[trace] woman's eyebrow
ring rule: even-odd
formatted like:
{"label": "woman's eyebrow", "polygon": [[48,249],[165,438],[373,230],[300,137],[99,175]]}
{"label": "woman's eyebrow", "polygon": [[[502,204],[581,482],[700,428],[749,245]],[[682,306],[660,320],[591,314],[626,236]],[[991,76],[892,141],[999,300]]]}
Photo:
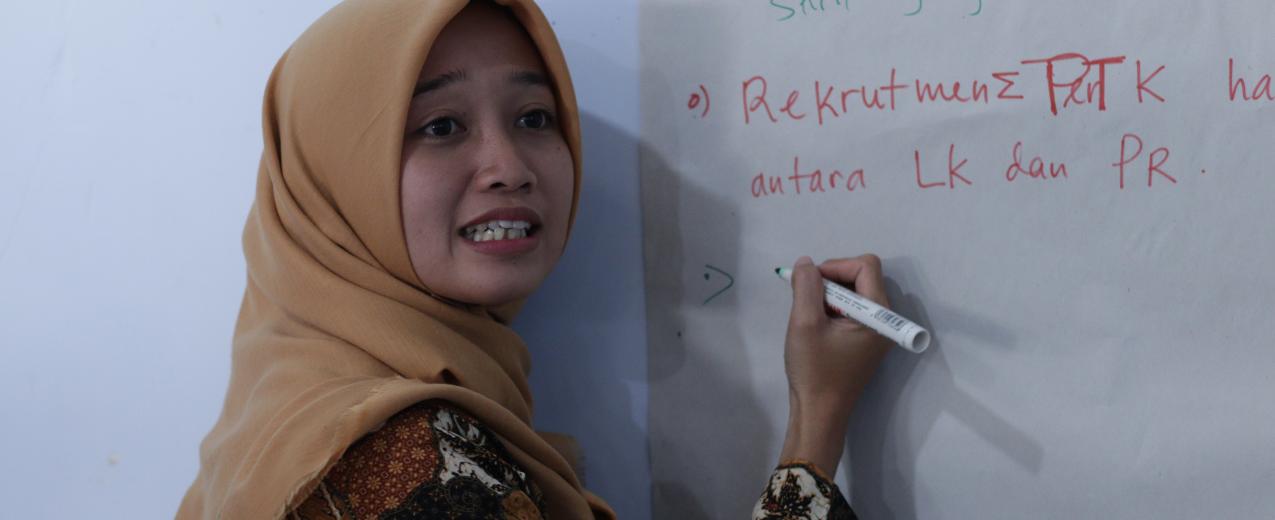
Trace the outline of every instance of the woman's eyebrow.
{"label": "woman's eyebrow", "polygon": [[544,74],[533,71],[520,71],[512,74],[510,80],[514,83],[519,85],[551,87],[549,80]]}
{"label": "woman's eyebrow", "polygon": [[467,76],[464,70],[451,71],[429,80],[418,84],[415,88],[413,93],[413,97],[429,92],[438,90],[466,79]]}

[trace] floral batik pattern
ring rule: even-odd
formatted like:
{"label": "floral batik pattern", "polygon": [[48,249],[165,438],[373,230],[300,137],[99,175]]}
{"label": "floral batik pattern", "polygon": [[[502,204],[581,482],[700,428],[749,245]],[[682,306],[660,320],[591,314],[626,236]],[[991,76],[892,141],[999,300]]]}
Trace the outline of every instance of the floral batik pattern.
{"label": "floral batik pattern", "polygon": [[396,414],[380,428],[353,444],[308,498],[287,516],[289,520],[434,519],[493,519],[542,520],[543,498],[539,490],[491,432],[462,411],[443,402],[425,401]]}
{"label": "floral batik pattern", "polygon": [[[352,445],[304,502],[288,514],[287,520],[356,520],[373,519],[396,520],[438,519],[445,520],[544,520],[543,495],[524,471],[517,465],[495,435],[464,412],[444,402],[425,401],[402,411]],[[810,462],[795,460],[778,465],[753,512],[753,520],[854,520],[858,519],[833,482]]]}
{"label": "floral batik pattern", "polygon": [[795,460],[781,464],[772,474],[766,488],[754,508],[752,519],[759,520],[857,520],[857,517],[834,483],[816,467],[807,461]]}

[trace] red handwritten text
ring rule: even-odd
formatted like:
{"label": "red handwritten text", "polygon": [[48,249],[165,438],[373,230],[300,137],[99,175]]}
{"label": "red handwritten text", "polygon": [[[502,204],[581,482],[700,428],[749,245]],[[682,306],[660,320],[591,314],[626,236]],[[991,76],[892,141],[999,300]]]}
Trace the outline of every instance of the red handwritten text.
{"label": "red handwritten text", "polygon": [[820,193],[841,190],[848,192],[853,192],[859,189],[867,189],[866,180],[866,175],[863,169],[857,169],[847,174],[839,170],[832,170],[826,174],[820,168],[802,174],[799,157],[794,157],[793,164],[793,173],[785,178],[780,176],[770,176],[762,172],[753,177],[751,183],[751,192],[754,198],[759,198],[770,195],[786,195],[785,180],[789,181],[792,193],[796,195],[803,195],[803,186],[806,193]]}
{"label": "red handwritten text", "polygon": [[[1139,157],[1144,147],[1143,141],[1137,134],[1127,133],[1122,138],[1120,144],[1120,160],[1111,165],[1118,168],[1120,190],[1125,188],[1125,168]],[[1147,170],[1147,187],[1152,187],[1156,174],[1168,179],[1172,183],[1176,184],[1178,180],[1162,169],[1169,158],[1170,152],[1167,147],[1161,147],[1154,150],[1148,155]],[[1136,149],[1129,153],[1130,145],[1136,145]]]}
{"label": "red handwritten text", "polygon": [[1021,174],[1034,179],[1055,179],[1061,177],[1066,178],[1068,174],[1066,164],[1049,162],[1047,172],[1045,161],[1040,157],[1033,157],[1024,168],[1022,157],[1023,142],[1019,141],[1015,144],[1012,151],[1012,163],[1007,169],[1005,175],[1007,181],[1014,182]]}

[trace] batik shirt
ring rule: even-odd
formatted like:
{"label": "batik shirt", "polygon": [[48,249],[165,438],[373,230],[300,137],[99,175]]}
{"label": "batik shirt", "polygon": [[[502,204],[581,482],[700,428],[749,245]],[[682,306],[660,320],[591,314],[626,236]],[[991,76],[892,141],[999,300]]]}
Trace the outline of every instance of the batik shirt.
{"label": "batik shirt", "polygon": [[[542,494],[526,473],[519,467],[493,433],[464,412],[444,402],[425,401],[396,414],[382,426],[353,444],[305,501],[288,515],[287,520],[456,519],[541,520],[544,507]],[[812,465],[801,460],[781,464],[772,475],[753,512],[754,520],[782,520],[851,519],[856,518],[834,483]]]}

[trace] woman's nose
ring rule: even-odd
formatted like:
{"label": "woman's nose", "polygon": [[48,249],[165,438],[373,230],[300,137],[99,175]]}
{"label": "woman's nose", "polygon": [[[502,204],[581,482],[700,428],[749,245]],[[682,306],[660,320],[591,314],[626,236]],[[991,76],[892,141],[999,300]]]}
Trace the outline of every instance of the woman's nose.
{"label": "woman's nose", "polygon": [[497,190],[510,191],[529,190],[535,185],[535,175],[524,160],[512,137],[503,132],[491,132],[482,140],[477,178],[478,187],[483,190]]}

